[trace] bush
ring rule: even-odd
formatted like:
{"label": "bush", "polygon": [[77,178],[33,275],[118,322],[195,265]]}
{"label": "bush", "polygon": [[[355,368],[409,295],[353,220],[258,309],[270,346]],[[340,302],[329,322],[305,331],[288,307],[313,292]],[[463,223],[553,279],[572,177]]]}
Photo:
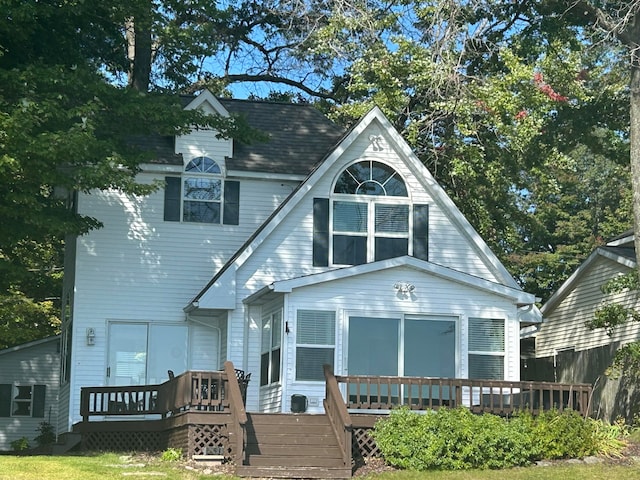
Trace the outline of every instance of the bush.
{"label": "bush", "polygon": [[477,468],[504,468],[529,463],[533,446],[529,432],[525,429],[526,423],[512,424],[496,415],[474,415],[466,408],[446,409],[420,414],[401,408],[391,412],[391,416],[376,423],[372,434],[386,461],[391,464],[400,468],[419,470],[437,469],[454,470]]}
{"label": "bush", "polygon": [[55,442],[56,438],[54,431],[53,425],[47,422],[41,422],[37,430],[40,434],[35,438],[35,440],[39,446],[46,446],[51,444]]}
{"label": "bush", "polygon": [[28,450],[30,447],[28,439],[26,437],[22,437],[22,438],[10,442],[10,445],[13,451],[21,451]]}
{"label": "bush", "polygon": [[533,430],[534,437],[538,447],[540,458],[550,459],[573,458],[580,458],[598,453],[598,443],[596,439],[596,432],[595,421],[583,418],[580,414],[574,411],[566,410],[560,414],[556,409],[541,413],[536,419]]}
{"label": "bush", "polygon": [[413,412],[406,408],[399,408],[391,412],[390,416],[377,422],[372,434],[386,461],[390,464],[403,469],[420,470],[494,469],[525,465],[540,459],[578,458],[599,453],[614,454],[621,451],[623,444],[616,436],[619,427],[606,426],[603,422],[583,418],[577,412],[552,410],[535,417],[525,411],[509,420],[492,414],[474,415],[467,408],[449,409],[420,413]]}
{"label": "bush", "polygon": [[171,448],[166,449],[168,450],[163,451],[161,455],[161,459],[162,461],[173,462],[178,461],[182,459],[182,451],[181,449]]}

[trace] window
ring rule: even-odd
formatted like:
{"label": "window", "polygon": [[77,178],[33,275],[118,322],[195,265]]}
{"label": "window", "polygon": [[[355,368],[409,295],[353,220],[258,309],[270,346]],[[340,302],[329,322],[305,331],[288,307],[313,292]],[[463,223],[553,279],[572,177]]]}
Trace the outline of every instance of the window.
{"label": "window", "polygon": [[43,418],[45,411],[45,407],[46,385],[24,385],[0,384],[0,417],[16,417],[21,416]]}
{"label": "window", "polygon": [[331,199],[314,198],[314,229],[313,266],[344,265],[356,265],[410,254],[424,260],[428,260],[428,205],[411,205],[405,182],[393,168],[379,162],[368,160],[352,164],[337,177]]}
{"label": "window", "polygon": [[497,319],[469,318],[468,332],[469,342],[469,379],[493,379],[500,380],[504,379],[505,339],[505,325],[504,320]]}
{"label": "window", "polygon": [[219,164],[211,158],[202,156],[191,160],[186,166],[182,177],[166,177],[164,217],[166,221],[180,221],[185,222],[238,225],[239,217],[239,182],[235,181],[224,180],[222,170]]}
{"label": "window", "polygon": [[309,381],[324,381],[323,365],[328,363],[333,369],[335,346],[335,312],[329,311],[299,310],[297,314],[296,337],[296,380]]}
{"label": "window", "polygon": [[278,310],[263,317],[261,347],[261,367],[260,386],[269,384],[279,382],[280,378],[282,323],[282,311]]}

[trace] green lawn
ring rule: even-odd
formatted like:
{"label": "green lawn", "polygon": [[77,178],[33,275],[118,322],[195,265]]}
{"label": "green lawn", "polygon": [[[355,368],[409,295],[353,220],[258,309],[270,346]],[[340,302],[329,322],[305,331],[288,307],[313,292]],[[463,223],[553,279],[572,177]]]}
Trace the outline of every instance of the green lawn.
{"label": "green lawn", "polygon": [[[200,471],[188,470],[178,464],[158,460],[144,463],[137,459],[116,454],[86,455],[54,457],[46,456],[0,456],[0,480],[104,480],[134,478],[143,478],[175,480],[230,479],[231,477],[220,475],[207,475]],[[491,480],[508,478],[510,480],[547,480],[551,479],[570,480],[582,480],[607,478],[634,479],[640,480],[640,464],[633,466],[620,466],[607,464],[589,465],[571,465],[565,464],[560,466],[519,468],[502,471],[427,472],[426,473],[400,472],[387,473],[357,478],[373,480],[413,480],[422,479],[445,480]]]}

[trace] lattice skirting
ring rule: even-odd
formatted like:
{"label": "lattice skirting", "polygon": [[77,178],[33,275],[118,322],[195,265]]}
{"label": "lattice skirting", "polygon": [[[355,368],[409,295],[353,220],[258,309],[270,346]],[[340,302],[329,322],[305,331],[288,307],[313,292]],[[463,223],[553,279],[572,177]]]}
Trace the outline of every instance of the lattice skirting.
{"label": "lattice skirting", "polygon": [[381,453],[374,440],[368,433],[373,429],[365,427],[357,427],[353,429],[352,436],[352,454],[353,460],[357,463],[366,458],[375,457],[382,457]]}
{"label": "lattice skirting", "polygon": [[114,432],[92,432],[83,434],[83,445],[84,449],[96,451],[118,451],[122,452],[135,451],[159,451],[166,448],[166,442],[163,433],[159,432],[116,431]]}
{"label": "lattice skirting", "polygon": [[170,448],[180,449],[187,458],[197,455],[211,454],[222,455],[228,460],[233,459],[234,453],[230,445],[227,425],[193,424],[187,424],[163,432],[145,431],[121,431],[91,432],[83,433],[83,448],[87,450],[124,452],[135,451],[157,452]]}
{"label": "lattice skirting", "polygon": [[229,441],[229,433],[227,425],[197,424],[189,425],[188,437],[189,451],[189,456],[210,454],[223,455],[227,460],[232,459],[234,454]]}

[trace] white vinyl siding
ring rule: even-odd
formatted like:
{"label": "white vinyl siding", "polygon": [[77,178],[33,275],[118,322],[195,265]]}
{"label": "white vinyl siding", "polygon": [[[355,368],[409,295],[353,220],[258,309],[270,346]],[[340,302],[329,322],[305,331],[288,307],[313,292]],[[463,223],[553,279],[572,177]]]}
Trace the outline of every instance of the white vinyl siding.
{"label": "white vinyl siding", "polygon": [[476,379],[491,379],[500,380],[504,379],[505,335],[505,321],[500,319],[469,318],[468,324],[469,374],[469,378]]}
{"label": "white vinyl siding", "polygon": [[328,363],[332,368],[334,364],[335,346],[336,322],[334,311],[298,310],[296,325],[296,381],[324,381],[323,365]]}

